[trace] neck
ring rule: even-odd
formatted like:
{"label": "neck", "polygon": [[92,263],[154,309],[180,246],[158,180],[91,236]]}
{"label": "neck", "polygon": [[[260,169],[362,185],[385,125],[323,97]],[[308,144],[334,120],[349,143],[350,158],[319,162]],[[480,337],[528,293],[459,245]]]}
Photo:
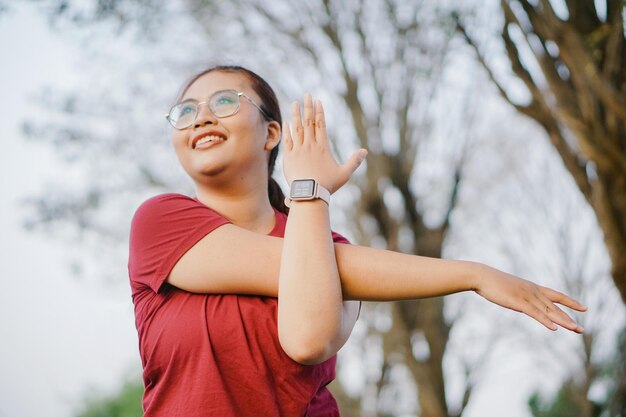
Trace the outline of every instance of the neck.
{"label": "neck", "polygon": [[236,187],[231,184],[227,187],[217,187],[196,183],[196,193],[198,200],[207,206],[221,214],[234,224],[243,228],[253,231],[266,234],[270,232],[273,228],[275,223],[275,215],[274,210],[270,203],[267,188],[267,177],[263,186],[257,184],[253,186],[247,186],[243,183]]}

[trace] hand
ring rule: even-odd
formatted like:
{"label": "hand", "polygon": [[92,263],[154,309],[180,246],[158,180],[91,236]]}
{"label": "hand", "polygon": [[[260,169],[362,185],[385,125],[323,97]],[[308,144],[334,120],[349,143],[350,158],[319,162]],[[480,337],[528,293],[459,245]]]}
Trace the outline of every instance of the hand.
{"label": "hand", "polygon": [[316,99],[314,108],[310,93],[304,95],[304,121],[301,117],[299,101],[292,103],[292,113],[293,135],[289,126],[285,121],[283,128],[285,143],[283,161],[283,167],[286,178],[289,184],[296,179],[314,178],[332,194],[346,183],[354,172],[360,165],[367,154],[366,149],[360,149],[351,156],[345,164],[340,165],[336,161],[329,146],[323,109],[321,102]]}
{"label": "hand", "polygon": [[560,304],[581,312],[586,311],[586,307],[573,299],[559,292],[487,266],[482,266],[475,291],[484,298],[503,307],[526,314],[538,321],[550,330],[557,331],[557,325],[578,333],[582,333],[584,329],[554,303]]}

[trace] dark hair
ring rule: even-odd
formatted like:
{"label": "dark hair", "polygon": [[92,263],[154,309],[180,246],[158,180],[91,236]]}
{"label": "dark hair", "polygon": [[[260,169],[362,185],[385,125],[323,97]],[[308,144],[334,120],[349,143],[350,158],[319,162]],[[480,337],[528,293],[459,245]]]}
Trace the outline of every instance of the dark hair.
{"label": "dark hair", "polygon": [[[191,77],[184,85],[178,97],[179,100],[189,87],[197,80],[204,75],[214,71],[241,74],[247,77],[257,95],[261,98],[261,102],[260,106],[265,113],[260,112],[267,121],[277,121],[282,127],[282,117],[277,97],[274,91],[268,83],[261,77],[252,71],[240,66],[218,65],[204,70]],[[282,213],[289,214],[289,209],[284,202],[285,197],[279,185],[272,176],[278,154],[279,147],[275,146],[270,152],[268,164],[268,193],[271,205]]]}

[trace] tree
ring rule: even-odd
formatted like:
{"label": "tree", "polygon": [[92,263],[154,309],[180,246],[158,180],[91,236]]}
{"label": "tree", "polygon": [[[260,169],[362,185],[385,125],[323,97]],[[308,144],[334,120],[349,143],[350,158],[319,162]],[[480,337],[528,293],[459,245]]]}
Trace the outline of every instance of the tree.
{"label": "tree", "polygon": [[591,417],[600,417],[600,408],[598,405],[591,403],[592,407],[589,412],[582,411],[577,401],[580,397],[576,394],[577,389],[574,385],[572,381],[567,381],[559,391],[551,403],[546,403],[537,392],[529,400],[529,406],[534,417],[567,417],[577,415],[583,415]]}
{"label": "tree", "polygon": [[601,2],[568,0],[559,3],[546,0],[532,2],[525,0],[501,0],[503,18],[500,34],[514,73],[527,89],[529,99],[525,104],[516,100],[497,77],[494,66],[487,61],[462,18],[457,17],[457,28],[477,52],[479,60],[497,87],[500,95],[520,112],[533,119],[543,127],[566,168],[572,176],[580,191],[597,215],[612,262],[612,276],[626,304],[626,174],[626,53],[624,17],[624,2],[620,0],[609,0]]}
{"label": "tree", "polygon": [[[567,345],[559,346],[545,338],[545,343],[533,343],[541,368],[557,367],[563,369],[564,380],[558,392],[550,400],[537,392],[529,399],[529,405],[535,417],[554,417],[572,415],[583,417],[592,417],[601,415],[616,416],[621,414],[609,410],[622,410],[626,377],[622,371],[626,352],[621,345],[625,331],[623,322],[610,319],[624,313],[623,304],[617,292],[610,292],[613,283],[609,273],[608,261],[598,262],[599,258],[608,258],[595,217],[590,215],[590,208],[576,201],[579,196],[567,189],[575,186],[571,181],[555,180],[558,167],[546,165],[532,181],[519,181],[526,188],[539,187],[545,176],[553,178],[546,187],[545,195],[534,193],[529,189],[524,192],[523,209],[537,211],[539,215],[533,218],[538,221],[537,228],[547,231],[544,244],[555,247],[539,261],[528,263],[538,269],[546,271],[561,281],[560,287],[577,299],[583,299],[593,314],[578,318],[585,329],[584,335]],[[503,242],[503,249],[511,253],[512,259],[517,248],[509,242]],[[560,209],[553,207],[554,201],[558,202]],[[534,348],[530,342],[528,349]],[[532,226],[525,223],[524,228]],[[514,233],[524,233],[520,230]]]}
{"label": "tree", "polygon": [[[427,162],[433,160],[430,144],[437,121],[430,104],[439,97],[441,76],[454,30],[448,12],[430,4],[395,1],[346,2],[323,0],[302,3],[287,0],[273,3],[243,0],[231,2],[190,1],[187,18],[195,22],[195,33],[207,45],[219,45],[208,52],[217,56],[238,49],[238,57],[250,54],[268,74],[280,63],[294,65],[274,72],[280,90],[295,98],[304,89],[323,91],[335,105],[334,137],[338,138],[337,154],[343,156],[359,145],[370,150],[365,170],[344,192],[343,206],[355,227],[354,233],[360,243],[440,258],[458,197],[469,147],[464,131],[469,130],[465,111],[446,113],[447,136],[458,140],[445,142],[446,170],[453,174],[441,181],[442,187],[425,187]],[[115,91],[107,90],[96,107],[89,97],[69,97],[58,102],[65,115],[82,115],[62,122],[27,126],[35,137],[53,136],[70,157],[92,152],[91,168],[95,173],[93,182],[76,196],[60,195],[38,199],[34,223],[74,222],[83,230],[121,240],[125,230],[106,227],[97,214],[113,200],[132,195],[128,207],[153,193],[180,184],[180,176],[170,176],[156,160],[158,130],[145,122],[145,114],[133,114],[137,109],[124,100],[114,101]],[[408,372],[405,385],[419,400],[420,416],[461,416],[472,395],[472,372],[481,365],[478,361],[464,363],[459,404],[455,409],[447,393],[443,359],[448,349],[453,320],[444,316],[444,300],[437,299],[387,304],[391,327],[379,332],[382,356],[372,391],[362,394],[363,401],[373,391],[373,408],[382,415],[399,415],[398,405],[393,402],[400,369]],[[161,2],[145,2],[143,7],[127,0],[107,1],[94,1],[89,11],[74,8],[69,1],[51,2],[58,6],[52,11],[75,22],[104,21],[130,25],[138,18],[142,29],[161,21]],[[154,105],[154,81],[125,87],[138,96],[146,94],[145,102]],[[434,197],[425,195],[425,188],[439,199],[434,221],[426,221],[425,203]],[[93,129],[104,113],[117,123],[104,129]],[[380,307],[373,305],[367,326],[371,330]],[[133,161],[113,169],[106,161],[116,159]],[[350,403],[339,384],[335,391],[345,404]],[[176,42],[159,48],[176,52]],[[360,415],[363,405],[354,407],[354,415]],[[167,10],[182,19],[184,12]],[[97,107],[99,114],[88,113]],[[274,29],[267,37],[267,27]]]}
{"label": "tree", "polygon": [[534,417],[564,417],[574,415],[588,417],[606,416],[611,417],[622,417],[626,411],[626,390],[624,374],[626,367],[626,350],[624,345],[626,332],[622,331],[617,348],[618,353],[613,360],[608,360],[600,364],[591,364],[588,360],[586,371],[594,373],[594,377],[603,380],[605,386],[603,399],[595,400],[588,399],[589,389],[592,381],[588,379],[579,382],[573,377],[566,379],[554,397],[550,399],[536,392],[530,398],[528,402],[531,411]]}

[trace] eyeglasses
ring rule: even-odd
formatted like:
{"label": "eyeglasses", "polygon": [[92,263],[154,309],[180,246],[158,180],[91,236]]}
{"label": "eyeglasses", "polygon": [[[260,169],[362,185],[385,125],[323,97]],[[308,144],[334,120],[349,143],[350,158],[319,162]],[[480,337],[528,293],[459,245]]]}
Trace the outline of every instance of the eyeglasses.
{"label": "eyeglasses", "polygon": [[202,102],[192,99],[188,99],[173,106],[165,117],[174,128],[181,130],[190,126],[195,122],[199,112],[199,106],[206,103],[214,116],[218,118],[224,118],[234,115],[239,109],[242,96],[257,108],[267,119],[272,119],[267,113],[249,97],[245,93],[230,89],[226,90],[221,90],[214,93],[207,100]]}

